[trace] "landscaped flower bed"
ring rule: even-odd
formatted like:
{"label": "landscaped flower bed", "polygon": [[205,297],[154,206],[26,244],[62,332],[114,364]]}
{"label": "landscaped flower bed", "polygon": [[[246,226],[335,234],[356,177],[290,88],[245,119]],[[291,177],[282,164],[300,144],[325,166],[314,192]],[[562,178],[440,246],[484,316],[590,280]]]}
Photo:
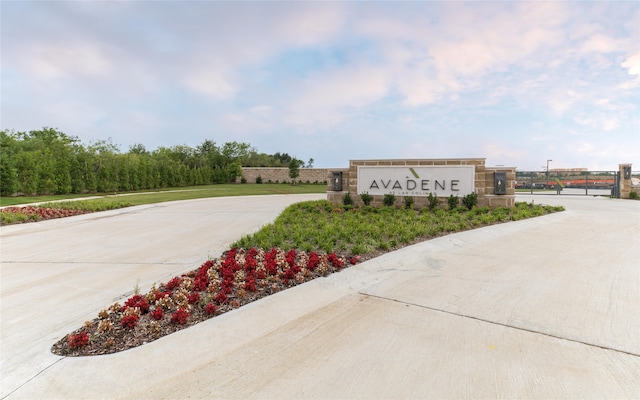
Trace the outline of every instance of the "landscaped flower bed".
{"label": "landscaped flower bed", "polygon": [[[297,203],[288,207],[274,222],[232,244],[233,248],[218,259],[207,261],[198,269],[174,278],[142,295],[137,293],[126,301],[124,305],[115,304],[99,313],[98,318],[86,322],[83,327],[64,337],[51,348],[55,354],[77,356],[113,353],[138,346],[297,284],[338,271],[347,266],[411,244],[460,231],[557,212],[564,208],[521,203],[510,209],[498,208],[491,211],[488,207],[467,209],[459,207],[449,210],[382,207],[344,208],[336,207],[325,200]],[[355,257],[336,256],[335,250]]]}
{"label": "landscaped flower bed", "polygon": [[78,209],[53,208],[45,207],[29,206],[15,207],[0,208],[1,217],[0,222],[5,223],[28,222],[73,216],[87,213],[89,211]]}
{"label": "landscaped flower bed", "polygon": [[248,250],[233,248],[217,259],[207,261],[198,269],[173,278],[167,282],[153,287],[146,295],[135,294],[122,305],[117,303],[101,311],[94,320],[85,322],[83,327],[69,334],[53,345],[52,352],[57,355],[74,356],[97,355],[119,352],[157,339],[282,290],[322,276],[326,276],[358,262],[359,258],[338,256],[334,253],[326,254],[299,252],[293,250],[285,251],[274,247],[268,251],[252,248]]}

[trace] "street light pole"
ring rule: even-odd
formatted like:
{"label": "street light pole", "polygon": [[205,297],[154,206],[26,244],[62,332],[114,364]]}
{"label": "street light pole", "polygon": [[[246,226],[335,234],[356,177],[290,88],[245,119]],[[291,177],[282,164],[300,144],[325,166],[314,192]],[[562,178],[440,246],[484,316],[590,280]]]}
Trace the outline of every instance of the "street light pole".
{"label": "street light pole", "polygon": [[546,175],[547,186],[550,186],[548,185],[549,179],[549,162],[554,160],[548,159],[547,161],[546,172],[547,177]]}

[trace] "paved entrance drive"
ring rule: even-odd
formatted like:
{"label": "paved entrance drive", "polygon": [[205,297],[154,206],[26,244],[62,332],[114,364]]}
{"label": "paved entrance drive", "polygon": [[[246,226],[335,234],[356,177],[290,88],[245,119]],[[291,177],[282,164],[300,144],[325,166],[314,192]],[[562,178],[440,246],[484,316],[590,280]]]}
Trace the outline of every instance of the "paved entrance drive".
{"label": "paved entrance drive", "polygon": [[130,296],[136,283],[144,293],[151,285],[198,266],[209,256],[217,257],[229,243],[271,221],[286,205],[324,195],[296,195],[206,199],[156,205],[1,228],[1,399],[58,398],[324,398],[640,398],[640,202],[584,197],[519,197],[518,201],[565,205],[567,212],[469,231],[414,245],[269,297],[132,350],[107,356],[66,358],[50,354],[50,345],[110,304]]}

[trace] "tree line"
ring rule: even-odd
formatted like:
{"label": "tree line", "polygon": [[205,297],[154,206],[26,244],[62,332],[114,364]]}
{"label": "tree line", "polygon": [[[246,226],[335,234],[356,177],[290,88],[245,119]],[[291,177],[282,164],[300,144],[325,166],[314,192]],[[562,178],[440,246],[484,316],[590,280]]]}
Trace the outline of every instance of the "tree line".
{"label": "tree line", "polygon": [[[71,136],[52,128],[44,128],[40,130],[26,132],[0,131],[0,196],[99,193],[107,193],[234,182],[242,173],[241,167],[288,167],[293,163],[305,167],[303,162],[285,153],[266,154],[258,152],[247,143],[229,142],[219,145],[208,139],[194,148],[184,145],[161,147],[149,152],[142,144],[133,144],[125,154],[109,139],[85,145],[77,137]],[[313,158],[305,165],[312,168]]]}

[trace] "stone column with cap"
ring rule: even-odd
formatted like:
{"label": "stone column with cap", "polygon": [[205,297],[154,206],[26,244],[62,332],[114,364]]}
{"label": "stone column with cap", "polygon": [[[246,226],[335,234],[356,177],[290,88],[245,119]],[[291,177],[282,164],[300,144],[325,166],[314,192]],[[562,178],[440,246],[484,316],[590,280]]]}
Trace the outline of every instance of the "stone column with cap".
{"label": "stone column with cap", "polygon": [[632,164],[619,164],[620,189],[620,198],[625,199],[629,199],[632,185],[631,174],[625,177],[625,169],[628,168],[628,171],[631,171]]}

